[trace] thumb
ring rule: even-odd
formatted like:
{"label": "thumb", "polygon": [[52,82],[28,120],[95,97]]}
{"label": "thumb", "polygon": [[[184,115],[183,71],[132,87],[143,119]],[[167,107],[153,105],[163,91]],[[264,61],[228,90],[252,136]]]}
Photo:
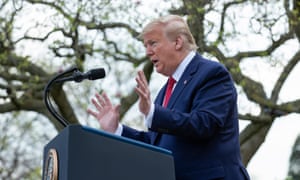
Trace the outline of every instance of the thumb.
{"label": "thumb", "polygon": [[121,105],[119,104],[115,106],[114,109],[114,113],[116,116],[117,122],[118,122],[122,121],[120,119],[120,109]]}
{"label": "thumb", "polygon": [[118,114],[120,114],[120,109],[121,105],[119,104],[114,107],[114,112]]}

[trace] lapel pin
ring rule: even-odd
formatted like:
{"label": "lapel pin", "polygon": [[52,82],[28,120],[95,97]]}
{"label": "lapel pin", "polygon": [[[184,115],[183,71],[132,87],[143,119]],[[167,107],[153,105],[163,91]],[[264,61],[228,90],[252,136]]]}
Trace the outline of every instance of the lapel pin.
{"label": "lapel pin", "polygon": [[184,84],[187,84],[187,80],[186,81],[185,79]]}

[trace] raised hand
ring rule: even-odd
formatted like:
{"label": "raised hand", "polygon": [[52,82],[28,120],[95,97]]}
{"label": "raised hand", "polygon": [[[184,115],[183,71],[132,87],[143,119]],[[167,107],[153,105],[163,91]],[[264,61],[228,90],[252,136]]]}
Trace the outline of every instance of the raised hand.
{"label": "raised hand", "polygon": [[151,100],[150,91],[148,85],[148,83],[143,71],[138,71],[138,74],[136,78],[137,85],[135,89],[135,90],[139,97],[139,109],[144,115],[148,115],[149,112],[151,107]]}
{"label": "raised hand", "polygon": [[96,111],[94,111],[90,109],[87,110],[88,113],[95,117],[98,121],[102,130],[113,133],[117,130],[115,129],[117,129],[120,117],[119,111],[120,107],[120,105],[112,105],[111,101],[110,100],[105,93],[100,94],[96,93],[94,98],[91,100],[94,105],[96,109]]}

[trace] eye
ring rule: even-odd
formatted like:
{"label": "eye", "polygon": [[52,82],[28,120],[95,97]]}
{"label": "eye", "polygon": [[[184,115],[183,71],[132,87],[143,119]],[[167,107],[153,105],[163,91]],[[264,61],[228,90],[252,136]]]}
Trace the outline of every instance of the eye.
{"label": "eye", "polygon": [[150,40],[149,45],[153,47],[154,46],[156,46],[157,42],[158,41],[151,41]]}
{"label": "eye", "polygon": [[149,40],[143,45],[147,48],[148,47],[150,47],[152,48],[156,46],[158,42],[154,40]]}

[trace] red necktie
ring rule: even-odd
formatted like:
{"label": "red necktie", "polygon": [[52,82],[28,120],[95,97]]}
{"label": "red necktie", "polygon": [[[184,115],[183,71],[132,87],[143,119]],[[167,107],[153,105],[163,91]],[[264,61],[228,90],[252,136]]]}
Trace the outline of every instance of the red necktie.
{"label": "red necktie", "polygon": [[176,82],[175,78],[174,80],[173,77],[169,77],[166,91],[165,96],[163,103],[163,107],[166,107],[170,98],[170,97],[172,93],[173,87]]}

